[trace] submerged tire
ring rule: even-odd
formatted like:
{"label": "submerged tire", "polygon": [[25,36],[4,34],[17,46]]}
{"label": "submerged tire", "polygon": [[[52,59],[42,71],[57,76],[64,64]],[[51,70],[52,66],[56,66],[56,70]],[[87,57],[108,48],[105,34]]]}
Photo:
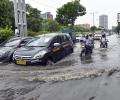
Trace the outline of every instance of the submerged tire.
{"label": "submerged tire", "polygon": [[54,65],[54,62],[52,60],[48,59],[46,63],[46,65],[50,65],[50,66]]}

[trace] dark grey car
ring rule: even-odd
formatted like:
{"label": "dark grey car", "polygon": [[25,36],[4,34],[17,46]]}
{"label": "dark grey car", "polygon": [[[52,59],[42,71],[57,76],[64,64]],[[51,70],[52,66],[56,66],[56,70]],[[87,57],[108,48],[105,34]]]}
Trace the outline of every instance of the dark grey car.
{"label": "dark grey car", "polygon": [[69,54],[73,52],[73,43],[69,35],[61,33],[51,33],[49,34],[45,34],[37,37],[28,43],[23,47],[16,50],[13,55],[13,62],[18,65],[40,64],[46,65],[50,63],[50,62],[54,62],[55,63],[63,58]]}
{"label": "dark grey car", "polygon": [[17,38],[12,38],[6,41],[1,44],[0,45],[0,62],[7,62],[12,60],[12,58],[14,51],[18,48],[23,46],[27,43],[33,38],[31,37],[15,37]]}

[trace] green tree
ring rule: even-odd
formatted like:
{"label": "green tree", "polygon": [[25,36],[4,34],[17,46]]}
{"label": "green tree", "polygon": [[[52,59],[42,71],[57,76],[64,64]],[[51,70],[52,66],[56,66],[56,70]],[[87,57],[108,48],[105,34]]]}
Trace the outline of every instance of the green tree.
{"label": "green tree", "polygon": [[60,30],[60,26],[57,21],[53,20],[44,20],[42,25],[43,31],[56,32]]}
{"label": "green tree", "polygon": [[75,25],[74,28],[75,31],[78,32],[89,32],[91,30],[88,28],[86,28],[81,25]]}
{"label": "green tree", "polygon": [[0,28],[0,43],[4,41],[14,35],[12,30],[10,28],[6,27],[7,28]]}
{"label": "green tree", "polygon": [[12,2],[8,0],[0,0],[0,27],[5,28],[6,26],[11,27],[13,22],[14,11],[13,6],[13,2]]}
{"label": "green tree", "polygon": [[57,22],[61,24],[62,25],[66,25],[66,26],[70,25],[72,28],[74,26],[75,20],[76,20],[78,16],[82,16],[86,14],[86,8],[85,7],[81,5],[79,0],[74,0],[76,1],[68,2],[68,3],[63,5],[62,7],[57,9],[57,13],[56,18]]}
{"label": "green tree", "polygon": [[39,9],[33,8],[29,5],[28,4],[26,5],[27,11],[27,24],[28,30],[30,30],[34,32],[37,32],[42,30],[42,18],[41,20],[40,15],[41,11],[37,10]]}
{"label": "green tree", "polygon": [[95,33],[95,32],[97,29],[97,27],[95,26],[93,26],[90,28],[91,32]]}

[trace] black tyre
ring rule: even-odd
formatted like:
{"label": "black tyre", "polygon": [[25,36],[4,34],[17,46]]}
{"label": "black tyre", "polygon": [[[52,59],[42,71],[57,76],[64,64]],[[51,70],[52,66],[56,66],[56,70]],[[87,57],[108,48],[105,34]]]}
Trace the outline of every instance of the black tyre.
{"label": "black tyre", "polygon": [[52,66],[54,64],[53,60],[49,59],[47,59],[43,61],[42,64],[43,65],[45,66],[48,65]]}
{"label": "black tyre", "polygon": [[48,59],[46,63],[46,65],[50,65],[50,66],[54,65],[54,62],[52,60]]}

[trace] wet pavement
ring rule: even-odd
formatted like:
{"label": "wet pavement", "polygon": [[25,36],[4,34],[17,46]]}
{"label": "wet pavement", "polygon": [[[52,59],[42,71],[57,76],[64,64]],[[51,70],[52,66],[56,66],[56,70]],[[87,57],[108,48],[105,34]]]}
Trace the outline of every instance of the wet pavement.
{"label": "wet pavement", "polygon": [[[120,80],[119,82],[120,74],[120,36],[116,35],[112,35],[108,37],[109,42],[108,44],[108,48],[106,49],[99,48],[99,41],[95,41],[95,47],[93,53],[91,57],[84,57],[82,58],[78,55],[80,55],[80,46],[78,42],[75,47],[74,53],[66,57],[52,66],[39,66],[41,65],[35,66],[18,66],[11,63],[2,64],[1,62],[0,67],[0,100],[119,100],[120,96],[118,94],[120,91],[119,87],[120,85]],[[118,92],[118,93],[111,95],[113,90],[113,92]]]}

